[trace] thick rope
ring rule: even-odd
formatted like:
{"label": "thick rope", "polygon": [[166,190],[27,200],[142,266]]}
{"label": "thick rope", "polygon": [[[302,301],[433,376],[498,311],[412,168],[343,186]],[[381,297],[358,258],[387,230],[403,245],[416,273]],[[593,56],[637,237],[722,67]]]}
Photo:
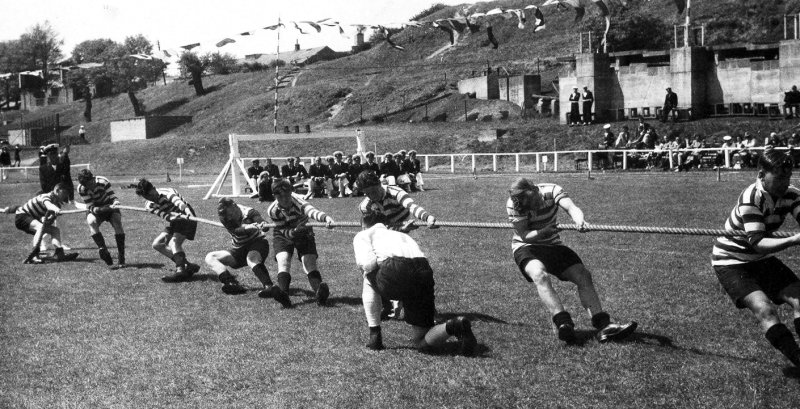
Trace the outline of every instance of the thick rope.
{"label": "thick rope", "polygon": [[[746,231],[701,228],[667,227],[644,226],[608,225],[590,224],[586,223],[585,232],[596,232],[601,231],[608,232],[631,233],[665,234],[678,235],[741,237],[747,235]],[[437,221],[436,225],[440,227],[469,228],[504,229],[509,229],[513,228],[512,224],[507,222],[494,223],[490,222],[465,222]],[[174,214],[172,215],[219,227],[223,227],[220,222],[204,219],[199,217]],[[800,232],[785,231],[771,232],[770,237],[784,238],[794,236]],[[336,227],[362,227],[360,222],[337,221],[332,225]],[[579,231],[578,225],[573,224],[557,224],[557,228],[566,231]],[[121,209],[145,212],[150,212],[146,209],[127,206],[116,206]],[[305,225],[311,227],[326,227],[323,223],[312,222]],[[265,227],[275,228],[275,223],[265,223]]]}

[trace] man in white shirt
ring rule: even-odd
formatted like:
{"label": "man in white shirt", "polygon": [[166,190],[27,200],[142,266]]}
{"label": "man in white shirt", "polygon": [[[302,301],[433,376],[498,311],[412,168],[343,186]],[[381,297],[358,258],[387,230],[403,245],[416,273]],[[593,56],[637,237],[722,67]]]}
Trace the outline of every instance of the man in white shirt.
{"label": "man in white shirt", "polygon": [[362,297],[366,318],[371,333],[367,347],[373,350],[383,349],[380,319],[383,297],[404,302],[405,321],[413,327],[412,343],[419,351],[426,351],[442,344],[451,336],[455,336],[461,341],[461,354],[468,356],[475,355],[477,342],[471,328],[471,322],[466,318],[461,316],[449,319],[445,323],[434,325],[435,306],[433,273],[426,257],[417,244],[409,235],[388,229],[386,225],[386,218],[382,213],[371,211],[362,216],[365,229],[355,236],[353,243],[356,261],[364,274]]}

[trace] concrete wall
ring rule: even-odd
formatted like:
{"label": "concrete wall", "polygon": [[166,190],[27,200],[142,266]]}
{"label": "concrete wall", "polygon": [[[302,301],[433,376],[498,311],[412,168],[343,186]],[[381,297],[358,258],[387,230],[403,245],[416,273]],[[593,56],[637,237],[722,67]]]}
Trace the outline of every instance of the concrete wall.
{"label": "concrete wall", "polygon": [[[595,94],[595,112],[600,114],[597,120],[607,120],[601,116],[606,109],[635,108],[650,107],[652,113],[654,107],[663,106],[666,87],[671,87],[678,95],[679,107],[692,107],[694,115],[705,115],[710,105],[725,103],[783,103],[783,94],[794,85],[800,85],[800,40],[790,40],[779,43],[779,60],[728,59],[716,62],[712,50],[700,47],[670,49],[669,66],[649,66],[645,63],[635,63],[625,66],[614,66],[606,54],[580,54],[576,56],[575,71],[563,73],[559,78],[561,112],[569,112],[568,97],[574,85],[582,88],[586,84]],[[561,123],[566,123],[565,118],[560,118]]]}
{"label": "concrete wall", "polygon": [[489,74],[491,75],[469,78],[458,81],[458,89],[460,94],[474,93],[477,99],[489,100],[490,99],[499,99],[499,88],[498,77],[494,74]]}
{"label": "concrete wall", "polygon": [[147,116],[113,121],[110,123],[111,141],[116,142],[128,140],[143,140],[157,137],[170,130],[185,123],[191,122],[192,116]]}
{"label": "concrete wall", "polygon": [[518,75],[520,76],[500,77],[498,81],[499,89],[499,99],[508,101],[514,103],[520,107],[524,107],[524,103],[526,99],[530,99],[532,94],[541,94],[541,77],[538,75]]}

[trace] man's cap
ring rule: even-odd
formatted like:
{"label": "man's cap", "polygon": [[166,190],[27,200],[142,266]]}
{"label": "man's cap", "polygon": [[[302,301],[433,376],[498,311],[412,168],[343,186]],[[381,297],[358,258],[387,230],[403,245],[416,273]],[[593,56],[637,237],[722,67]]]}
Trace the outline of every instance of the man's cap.
{"label": "man's cap", "polygon": [[666,90],[671,91],[671,87],[667,87]]}
{"label": "man's cap", "polygon": [[335,156],[343,156],[343,152],[341,151],[336,151],[332,154]]}
{"label": "man's cap", "polygon": [[55,144],[50,144],[43,147],[42,151],[46,154],[53,153],[57,153],[58,151],[58,144],[57,144],[53,143]]}
{"label": "man's cap", "polygon": [[408,153],[409,155],[413,154],[417,154],[417,151],[412,149],[412,151],[411,149]]}
{"label": "man's cap", "polygon": [[603,128],[604,129],[611,129],[611,124],[605,124]]}
{"label": "man's cap", "polygon": [[367,151],[365,154],[366,157],[371,157],[375,156],[375,153],[371,151]]}
{"label": "man's cap", "polygon": [[391,157],[394,155],[390,152],[386,152],[383,156],[385,157],[389,156],[387,157]]}
{"label": "man's cap", "polygon": [[79,127],[82,129],[86,128],[82,125]]}
{"label": "man's cap", "polygon": [[733,139],[732,138],[730,135],[726,135],[721,138],[725,141],[729,141]]}
{"label": "man's cap", "polygon": [[776,137],[779,135],[775,132],[771,132],[770,135],[771,139],[772,137]]}
{"label": "man's cap", "polygon": [[588,86],[584,85],[583,87],[584,89],[588,89]]}
{"label": "man's cap", "polygon": [[572,88],[575,90],[580,89],[576,86]]}
{"label": "man's cap", "polygon": [[333,161],[334,159],[334,157],[329,155],[329,156],[326,157],[327,161]]}
{"label": "man's cap", "polygon": [[351,158],[354,160],[358,159],[359,160],[362,158],[357,154],[353,154]]}
{"label": "man's cap", "polygon": [[259,159],[254,159],[253,158],[252,163],[260,163]]}

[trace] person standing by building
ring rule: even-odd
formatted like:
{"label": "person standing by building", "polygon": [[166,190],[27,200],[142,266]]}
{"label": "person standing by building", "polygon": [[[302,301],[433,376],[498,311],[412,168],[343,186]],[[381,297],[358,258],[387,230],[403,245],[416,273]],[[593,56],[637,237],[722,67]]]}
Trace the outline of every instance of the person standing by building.
{"label": "person standing by building", "polygon": [[21,165],[20,148],[19,144],[16,144],[14,150],[14,162],[12,166],[20,167]]}
{"label": "person standing by building", "polygon": [[581,96],[582,97],[583,119],[582,125],[588,125],[592,123],[592,107],[594,100],[593,93],[589,90],[588,86],[584,86],[583,89],[584,91]]}
{"label": "person standing by building", "polygon": [[85,127],[82,125],[81,125],[78,131],[79,140],[82,142],[86,142],[86,134]]}
{"label": "person standing by building", "polygon": [[678,97],[676,93],[675,94],[669,86],[666,90],[665,102],[663,107],[662,114],[661,122],[666,122],[669,117],[670,112],[675,109],[678,105]]}
{"label": "person standing by building", "polygon": [[580,111],[579,107],[581,95],[577,87],[573,87],[573,92],[569,96],[570,105],[569,118],[569,126],[577,125],[580,121]]}

